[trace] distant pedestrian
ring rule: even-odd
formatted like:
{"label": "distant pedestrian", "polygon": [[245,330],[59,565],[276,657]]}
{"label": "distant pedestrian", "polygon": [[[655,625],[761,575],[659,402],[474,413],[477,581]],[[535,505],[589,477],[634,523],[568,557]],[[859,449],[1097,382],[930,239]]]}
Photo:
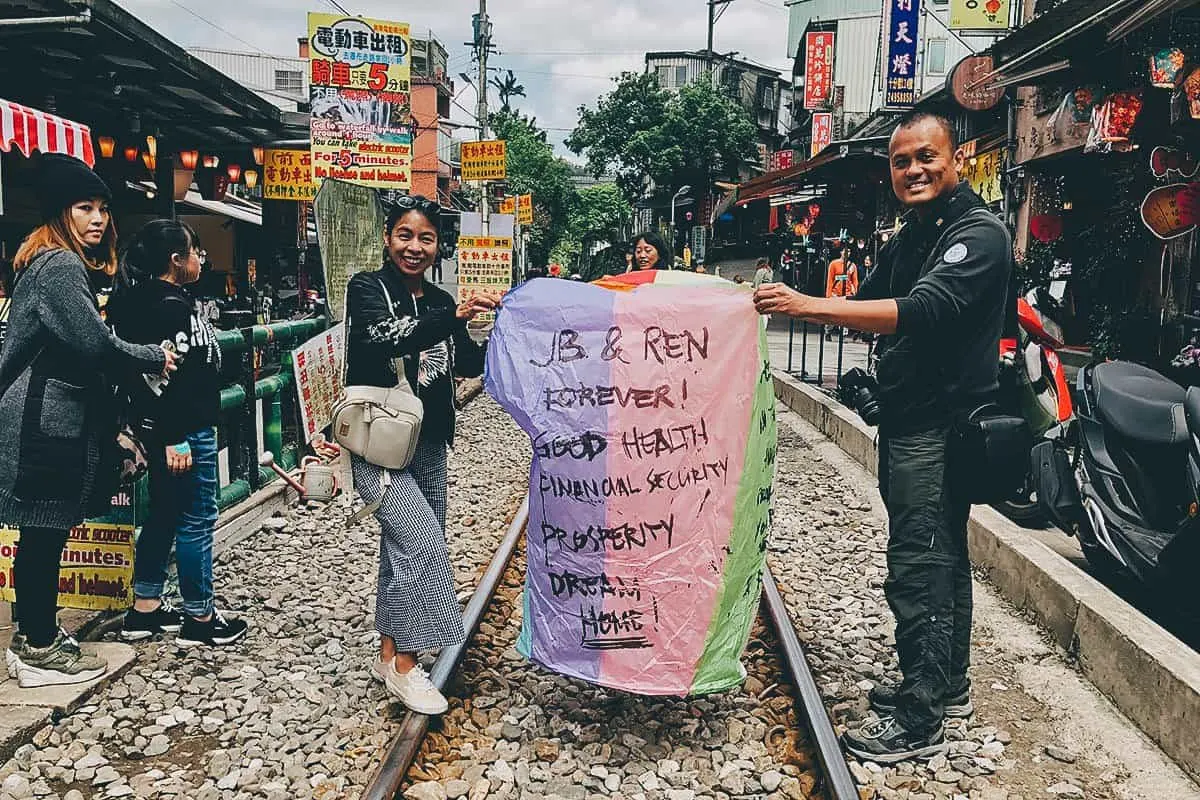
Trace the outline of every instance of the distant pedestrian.
{"label": "distant pedestrian", "polygon": [[[109,307],[109,319],[119,335],[138,343],[169,342],[180,356],[179,368],[169,381],[148,380],[131,392],[134,418],[150,456],[150,512],[136,541],[133,608],[126,613],[120,636],[124,641],[138,641],[167,632],[179,632],[176,643],[183,646],[219,646],[231,644],[246,635],[247,622],[225,617],[214,608],[212,541],[218,516],[218,453],[216,429],[219,419],[221,354],[214,331],[186,287],[197,282],[204,253],[197,234],[183,222],[162,219],[149,222],[135,234],[124,252],[122,277]],[[172,544],[175,549],[183,611],[179,611],[162,600]]]}
{"label": "distant pedestrian", "polygon": [[0,519],[21,529],[12,571],[17,597],[15,613],[19,628],[5,656],[21,687],[82,683],[103,675],[108,666],[102,658],[82,653],[77,643],[59,629],[56,618],[60,561],[69,530],[108,502],[117,487],[117,464],[100,456],[111,452],[118,433],[118,414],[111,404],[113,377],[141,373],[165,375],[175,369],[175,356],[159,345],[134,345],[118,338],[103,324],[88,272],[110,277],[116,272],[116,234],[110,221],[110,188],[83,162],[65,155],[42,154],[35,186],[39,197],[42,223],[27,236],[15,254],[9,331],[0,360]]}
{"label": "distant pedestrian", "polygon": [[[830,262],[827,272],[826,297],[847,299],[854,297],[857,293],[859,284],[856,266],[851,259],[849,248],[843,248],[840,252],[838,257]],[[826,333],[826,340],[832,340],[834,331],[839,329],[833,326],[825,327]]]}
{"label": "distant pedestrian", "polygon": [[372,671],[411,710],[426,714],[443,714],[448,703],[417,663],[417,653],[463,643],[465,635],[446,543],[447,446],[452,443],[455,429],[455,378],[481,375],[485,352],[467,333],[467,321],[498,306],[499,296],[483,293],[459,303],[424,278],[438,255],[440,207],[421,196],[406,196],[390,211],[383,234],[387,258],[378,270],[357,273],[348,283],[347,385],[392,387],[404,379],[421,400],[425,410],[416,452],[408,469],[389,470],[352,455],[351,464],[355,489],[367,504],[379,504],[375,516],[381,525],[380,566],[375,612],[375,627],[382,636],[379,656]]}
{"label": "distant pedestrian", "polygon": [[773,272],[771,268],[770,261],[766,258],[760,257],[756,263],[756,270],[752,281],[753,288],[757,289],[764,284],[774,282]]}
{"label": "distant pedestrian", "polygon": [[672,261],[672,256],[663,239],[653,232],[646,232],[637,236],[634,241],[634,257],[635,271],[654,269],[671,269]]}
{"label": "distant pedestrian", "polygon": [[634,250],[632,244],[625,249],[624,254],[625,268],[624,272],[627,273],[634,271],[635,266],[634,261]]}

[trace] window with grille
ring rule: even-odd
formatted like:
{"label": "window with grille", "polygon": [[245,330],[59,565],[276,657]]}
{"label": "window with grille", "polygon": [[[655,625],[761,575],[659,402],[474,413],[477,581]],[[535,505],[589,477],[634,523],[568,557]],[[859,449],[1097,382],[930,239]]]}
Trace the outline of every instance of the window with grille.
{"label": "window with grille", "polygon": [[947,43],[946,39],[934,38],[927,41],[926,50],[926,70],[927,74],[939,75],[946,73],[946,55]]}
{"label": "window with grille", "polygon": [[687,72],[687,66],[675,66],[675,79],[676,81],[675,86],[680,87],[687,85],[688,81]]}
{"label": "window with grille", "polygon": [[275,70],[275,90],[283,93],[298,95],[302,93],[303,89],[303,77],[301,71],[285,70]]}
{"label": "window with grille", "polygon": [[670,77],[671,79],[671,68],[666,66],[658,66],[656,69],[657,80],[661,88],[671,88]]}

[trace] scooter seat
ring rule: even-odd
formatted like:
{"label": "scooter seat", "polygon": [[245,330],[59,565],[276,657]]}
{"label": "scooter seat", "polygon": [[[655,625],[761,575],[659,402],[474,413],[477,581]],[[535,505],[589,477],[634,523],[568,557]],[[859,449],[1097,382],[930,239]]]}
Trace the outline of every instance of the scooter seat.
{"label": "scooter seat", "polygon": [[1186,393],[1185,406],[1186,417],[1189,428],[1193,435],[1200,437],[1200,388],[1194,386],[1188,388]]}
{"label": "scooter seat", "polygon": [[1109,362],[1095,366],[1092,375],[1098,412],[1102,420],[1124,437],[1143,444],[1163,446],[1177,446],[1187,442],[1188,428],[1185,412],[1185,392],[1183,388],[1153,370],[1132,362]]}

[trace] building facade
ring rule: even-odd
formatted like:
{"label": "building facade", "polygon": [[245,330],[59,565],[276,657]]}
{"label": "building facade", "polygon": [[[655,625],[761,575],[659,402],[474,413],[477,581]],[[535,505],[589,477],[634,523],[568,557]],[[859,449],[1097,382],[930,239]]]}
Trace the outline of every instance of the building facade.
{"label": "building facade", "polygon": [[[301,52],[300,57],[292,58],[245,52],[198,48],[188,51],[193,55],[285,111],[299,111],[309,100],[307,52]],[[301,49],[306,51],[306,42],[301,39]]]}
{"label": "building facade", "polygon": [[454,87],[447,74],[448,53],[444,46],[434,38],[419,39],[414,37],[412,41],[411,92],[411,110],[414,136],[412,182],[411,193],[437,199],[444,204],[449,204],[452,173],[451,131],[449,124],[451,103]]}
{"label": "building facade", "polygon": [[[749,61],[712,54],[711,61],[714,84],[724,88],[733,99],[748,112],[757,127],[760,150],[775,151],[783,138],[780,123],[781,105],[785,89],[789,86],[778,71]],[[661,88],[674,90],[706,78],[709,74],[710,58],[708,51],[653,51],[645,55],[645,70],[656,76]]]}

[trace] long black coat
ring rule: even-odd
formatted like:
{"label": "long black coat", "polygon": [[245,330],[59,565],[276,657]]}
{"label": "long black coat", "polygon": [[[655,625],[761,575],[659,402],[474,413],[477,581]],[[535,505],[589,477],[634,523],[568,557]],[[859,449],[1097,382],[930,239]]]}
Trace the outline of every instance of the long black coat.
{"label": "long black coat", "polygon": [[103,322],[81,258],[67,250],[45,251],[17,275],[12,298],[9,330],[0,357],[0,505],[0,521],[9,525],[67,529],[82,522],[95,492],[102,438],[116,435],[108,377],[140,372],[161,373],[165,356],[160,346],[132,345],[116,337]]}

